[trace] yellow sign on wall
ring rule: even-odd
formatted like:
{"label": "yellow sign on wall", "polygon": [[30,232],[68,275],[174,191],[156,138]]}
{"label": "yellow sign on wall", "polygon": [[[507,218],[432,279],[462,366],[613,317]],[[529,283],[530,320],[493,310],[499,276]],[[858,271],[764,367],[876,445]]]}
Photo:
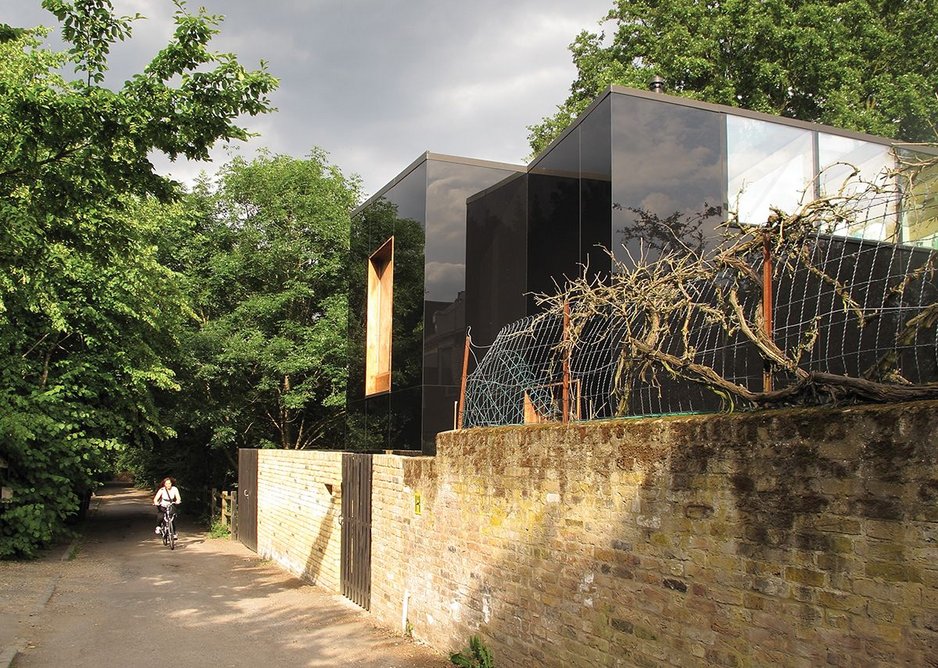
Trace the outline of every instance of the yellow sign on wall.
{"label": "yellow sign on wall", "polygon": [[414,511],[416,515],[422,515],[422,500],[420,492],[415,492],[414,497]]}

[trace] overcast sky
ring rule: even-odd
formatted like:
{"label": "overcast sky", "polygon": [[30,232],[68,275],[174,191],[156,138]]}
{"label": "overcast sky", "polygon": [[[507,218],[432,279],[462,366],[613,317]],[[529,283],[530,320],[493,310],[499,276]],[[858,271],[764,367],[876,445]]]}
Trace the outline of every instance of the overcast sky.
{"label": "overcast sky", "polygon": [[[314,146],[322,147],[345,173],[361,175],[366,196],[374,193],[426,150],[520,164],[529,153],[526,127],[553,113],[566,97],[576,73],[567,47],[581,29],[600,30],[599,20],[613,4],[610,0],[303,0],[205,0],[188,4],[226,17],[214,45],[215,50],[236,52],[244,65],[255,68],[262,58],[281,83],[272,100],[279,111],[245,123],[261,135],[239,150],[249,157],[255,147],[301,157]],[[118,82],[141,68],[172,33],[172,3],[168,0],[114,0],[120,13],[140,13],[149,18],[136,24],[134,40],[115,51],[111,69]],[[54,17],[40,8],[40,0],[0,0],[0,21],[19,26],[56,25]],[[155,159],[159,170],[185,182],[212,165],[174,164]],[[226,153],[221,148],[214,153],[216,163],[225,161]]]}

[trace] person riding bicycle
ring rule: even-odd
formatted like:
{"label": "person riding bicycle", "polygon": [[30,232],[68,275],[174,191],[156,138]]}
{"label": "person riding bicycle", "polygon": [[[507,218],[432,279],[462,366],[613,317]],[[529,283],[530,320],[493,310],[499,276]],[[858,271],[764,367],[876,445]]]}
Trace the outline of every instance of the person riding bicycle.
{"label": "person riding bicycle", "polygon": [[[181,503],[181,498],[178,489],[175,487],[173,479],[167,476],[162,482],[153,499],[153,503],[157,509],[157,519],[158,523],[154,532],[158,535],[162,535],[162,523],[165,510],[171,503],[177,505]],[[174,527],[174,538],[176,532]]]}

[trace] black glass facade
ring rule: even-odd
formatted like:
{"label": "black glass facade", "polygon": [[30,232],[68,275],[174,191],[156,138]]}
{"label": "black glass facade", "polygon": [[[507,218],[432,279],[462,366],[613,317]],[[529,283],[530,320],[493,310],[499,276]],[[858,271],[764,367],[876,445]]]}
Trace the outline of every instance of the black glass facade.
{"label": "black glass facade", "polygon": [[527,174],[515,174],[489,189],[470,198],[467,205],[466,276],[466,318],[474,345],[489,346],[503,325],[526,316],[525,294],[527,290],[527,254],[518,250],[527,247]]}
{"label": "black glass facade", "polygon": [[[349,289],[349,323],[350,373],[347,396],[348,420],[347,446],[351,449],[435,451],[435,434],[453,427],[454,402],[458,400],[466,327],[465,302],[467,198],[514,173],[511,167],[426,154],[353,215]],[[390,390],[366,396],[365,381],[368,258],[392,236],[394,240]]]}
{"label": "black glass facade", "polygon": [[[477,347],[490,345],[501,328],[537,311],[533,294],[552,293],[569,278],[586,272],[601,277],[613,269],[611,257],[629,267],[639,256],[650,260],[676,242],[700,250],[720,237],[718,228],[734,210],[744,223],[762,225],[772,206],[790,209],[799,202],[792,193],[812,182],[823,190],[835,175],[818,173],[827,163],[860,155],[868,177],[888,156],[888,142],[799,122],[647,92],[613,88],[596,102],[545,152],[526,169],[428,154],[358,211],[352,233],[353,273],[350,280],[350,342],[352,346],[349,394],[350,448],[434,450],[434,436],[453,427],[467,326]],[[364,397],[365,264],[369,255],[393,234],[395,238],[392,376],[390,393]],[[762,362],[740,341],[728,340],[720,329],[701,327],[699,348],[714,351],[713,366],[727,377],[760,379]],[[699,410],[716,403],[712,395],[693,386],[669,384],[660,388],[636,388],[635,400],[664,412]],[[924,238],[934,230],[933,216],[923,223],[907,216],[903,229]],[[788,283],[780,282],[776,301],[795,298]],[[849,335],[850,346],[864,348],[866,343]],[[740,296],[748,302],[762,297],[755,291]],[[781,313],[795,314],[782,302]],[[848,230],[841,236],[857,236],[857,230]]]}
{"label": "black glass facade", "polygon": [[[724,116],[716,112],[653,99],[621,95],[612,95],[611,144],[613,184],[612,193],[612,248],[617,260],[627,265],[643,254],[652,260],[664,247],[673,246],[676,239],[699,246],[707,239],[712,239],[717,225],[723,222],[723,206],[726,199],[724,142],[723,136]],[[709,210],[713,215],[699,217]]]}

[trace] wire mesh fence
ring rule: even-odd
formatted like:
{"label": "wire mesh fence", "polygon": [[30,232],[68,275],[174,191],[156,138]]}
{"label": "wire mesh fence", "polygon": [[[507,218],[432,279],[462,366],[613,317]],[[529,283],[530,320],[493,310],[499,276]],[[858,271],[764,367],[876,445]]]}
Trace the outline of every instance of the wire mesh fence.
{"label": "wire mesh fence", "polygon": [[[672,310],[654,328],[664,333],[656,338],[657,364],[635,363],[636,333],[649,333],[649,321],[658,315],[629,300],[582,309],[574,327],[556,310],[504,326],[490,347],[471,346],[473,369],[466,379],[462,427],[715,411],[756,402],[729,396],[719,383],[707,381],[709,373],[756,394],[798,382],[799,374],[816,373],[869,380],[880,385],[913,386],[938,382],[937,346],[938,292],[935,279],[936,251],[927,248],[817,232],[777,242],[767,257],[755,245],[741,256],[744,265],[737,274],[766,275],[763,283],[737,280],[728,306],[725,268],[708,279],[689,280],[680,286],[689,307]],[[748,316],[729,325],[714,313],[726,308]],[[794,365],[766,361],[773,345]],[[746,327],[767,327],[769,345]],[[572,294],[566,306],[577,311],[582,294]],[[695,382],[688,379],[689,364],[702,369]],[[683,369],[669,368],[677,360]]]}

